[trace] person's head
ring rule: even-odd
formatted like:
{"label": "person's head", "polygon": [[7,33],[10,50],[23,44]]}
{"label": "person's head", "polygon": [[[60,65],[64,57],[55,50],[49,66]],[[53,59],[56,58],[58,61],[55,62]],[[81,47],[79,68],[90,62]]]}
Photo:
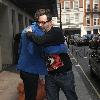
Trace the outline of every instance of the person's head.
{"label": "person's head", "polygon": [[36,11],[35,15],[35,19],[38,24],[43,30],[44,31],[49,31],[51,29],[52,25],[52,17],[49,10],[47,9],[40,9]]}

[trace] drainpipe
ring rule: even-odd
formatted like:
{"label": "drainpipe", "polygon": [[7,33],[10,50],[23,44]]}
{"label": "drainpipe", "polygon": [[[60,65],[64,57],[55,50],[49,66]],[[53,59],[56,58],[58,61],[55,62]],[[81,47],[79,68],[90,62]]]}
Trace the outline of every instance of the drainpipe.
{"label": "drainpipe", "polygon": [[61,15],[61,2],[59,3],[60,7],[60,27],[62,30],[62,26]]}
{"label": "drainpipe", "polygon": [[60,27],[62,30],[62,25],[61,16],[62,18],[61,13],[61,4],[64,3],[64,0],[59,0],[60,12]]}
{"label": "drainpipe", "polygon": [[91,32],[93,31],[93,0],[90,0],[90,20]]}

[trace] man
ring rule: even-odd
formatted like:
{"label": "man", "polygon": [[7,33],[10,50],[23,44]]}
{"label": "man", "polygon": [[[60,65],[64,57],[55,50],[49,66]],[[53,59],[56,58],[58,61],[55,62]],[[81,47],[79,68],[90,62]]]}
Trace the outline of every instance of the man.
{"label": "man", "polygon": [[23,30],[21,34],[20,42],[19,51],[19,58],[17,68],[20,72],[20,76],[23,81],[24,85],[25,95],[25,100],[34,100],[36,99],[37,91],[38,82],[39,74],[44,75],[48,74],[47,73],[47,72],[46,68],[45,63],[41,55],[42,55],[41,48],[42,47],[37,46],[36,43],[34,43],[31,39],[27,38],[26,34],[25,34],[30,27],[32,28],[32,32],[35,32],[36,35],[40,36],[44,34],[44,32],[40,31],[40,30],[37,24],[35,23],[32,24],[34,25],[31,25]]}
{"label": "man", "polygon": [[33,35],[36,34],[32,32],[31,27],[27,33],[27,37],[33,40],[34,42],[43,47],[45,54],[45,58],[47,58],[48,75],[45,76],[46,89],[47,99],[48,100],[59,100],[59,94],[60,88],[63,91],[67,99],[68,100],[78,100],[75,90],[74,81],[74,76],[72,70],[72,64],[68,54],[67,53],[67,49],[64,43],[64,38],[62,34],[62,32],[60,28],[54,28],[52,24],[52,18],[50,14],[46,12],[47,13],[41,13],[41,10],[38,10],[36,14],[37,21],[38,25],[42,28],[43,31],[45,31],[45,35],[41,36],[37,37],[39,36]]}

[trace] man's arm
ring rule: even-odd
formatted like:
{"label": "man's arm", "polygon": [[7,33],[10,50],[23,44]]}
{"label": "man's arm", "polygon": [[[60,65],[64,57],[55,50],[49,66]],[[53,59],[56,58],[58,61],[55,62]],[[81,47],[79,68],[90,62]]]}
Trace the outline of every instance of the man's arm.
{"label": "man's arm", "polygon": [[51,42],[53,42],[52,37],[53,36],[51,36],[47,34],[48,35],[45,34],[41,36],[37,36],[33,33],[31,32],[27,32],[26,34],[28,38],[32,39],[33,41],[40,45],[46,43],[48,43],[48,41]]}
{"label": "man's arm", "polygon": [[37,36],[33,33],[31,32],[27,32],[26,34],[28,38],[30,38],[35,42],[40,45],[46,45],[44,44],[53,45],[63,43],[64,43],[64,37],[61,31],[58,30],[52,33],[46,34],[45,34],[41,36]]}

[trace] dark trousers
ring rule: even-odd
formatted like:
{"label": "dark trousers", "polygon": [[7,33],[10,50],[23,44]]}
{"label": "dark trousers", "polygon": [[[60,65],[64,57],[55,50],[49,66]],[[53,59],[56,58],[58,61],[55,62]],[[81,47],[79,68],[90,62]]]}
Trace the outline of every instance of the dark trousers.
{"label": "dark trousers", "polygon": [[36,98],[37,93],[38,81],[39,75],[35,74],[31,74],[26,72],[21,71],[20,74],[21,79],[23,80],[24,86],[25,96],[25,100],[35,100]]}
{"label": "dark trousers", "polygon": [[45,79],[47,80],[45,80],[46,86],[46,90],[47,100],[59,100],[59,93],[60,89],[63,91],[66,97],[66,100],[78,100],[75,90],[74,80],[74,76],[72,71],[67,71],[69,72],[65,72],[53,75],[49,74],[47,75]]}

